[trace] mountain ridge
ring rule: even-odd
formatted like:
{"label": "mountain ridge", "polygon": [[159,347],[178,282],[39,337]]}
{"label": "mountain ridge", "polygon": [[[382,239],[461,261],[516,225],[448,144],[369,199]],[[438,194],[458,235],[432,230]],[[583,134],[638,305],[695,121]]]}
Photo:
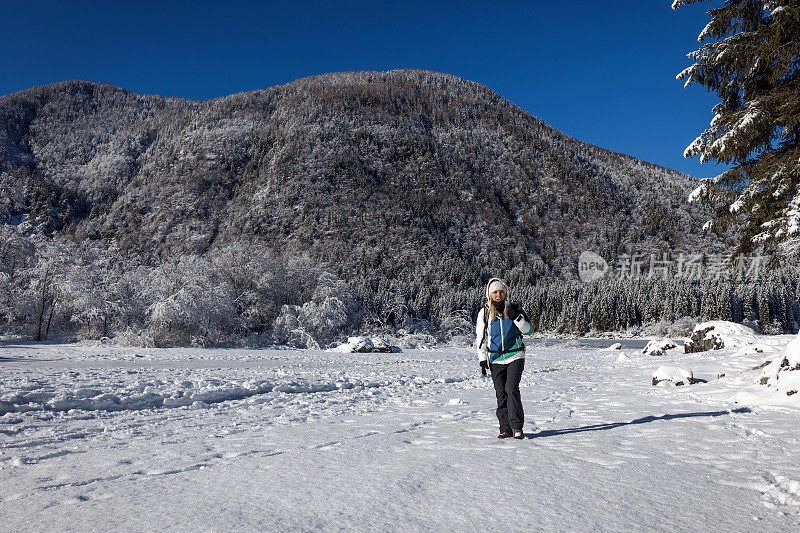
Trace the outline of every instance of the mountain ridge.
{"label": "mountain ridge", "polygon": [[203,99],[199,99],[177,96],[165,96],[158,94],[147,94],[105,82],[92,81],[78,78],[34,86],[0,96],[0,105],[4,104],[3,99],[26,95],[34,92],[76,85],[88,88],[99,88],[117,91],[143,98],[153,98],[167,101],[171,100],[197,104],[213,103],[244,95],[248,95],[285,87],[308,80],[326,79],[332,75],[341,74],[381,74],[418,72],[439,75],[451,78],[467,84],[471,84],[486,90],[507,102],[519,111],[540,122],[545,126],[575,141],[594,148],[630,158],[636,161],[649,164],[667,171],[680,173],[688,178],[700,181],[696,177],[660,164],[648,161],[629,154],[598,146],[575,137],[569,136],[513,102],[505,98],[489,87],[480,83],[448,73],[423,69],[393,69],[385,71],[347,71],[309,75],[284,83],[265,88],[239,92]]}
{"label": "mountain ridge", "polygon": [[[164,253],[203,253],[222,239],[226,243],[244,234],[320,258],[333,257],[345,263],[338,270],[345,278],[356,262],[347,260],[350,251],[371,240],[376,229],[390,241],[381,253],[392,255],[409,242],[422,245],[423,252],[459,261],[468,257],[470,275],[485,277],[493,270],[510,270],[524,260],[534,266],[529,270],[575,278],[574,260],[581,249],[591,248],[609,258],[626,246],[641,245],[643,253],[666,247],[719,247],[720,241],[700,233],[704,210],[684,202],[699,179],[569,137],[479,83],[422,69],[331,73],[305,77],[282,85],[200,101],[140,94],[113,85],[83,81],[66,81],[0,96],[0,189],[28,192],[0,203],[0,216],[8,220],[26,218],[29,228],[69,232],[79,239],[118,241],[122,248],[142,255],[155,248]],[[505,258],[477,258],[494,247],[516,250]],[[49,200],[49,207],[36,203],[34,189]],[[485,222],[484,235],[468,235]]]}

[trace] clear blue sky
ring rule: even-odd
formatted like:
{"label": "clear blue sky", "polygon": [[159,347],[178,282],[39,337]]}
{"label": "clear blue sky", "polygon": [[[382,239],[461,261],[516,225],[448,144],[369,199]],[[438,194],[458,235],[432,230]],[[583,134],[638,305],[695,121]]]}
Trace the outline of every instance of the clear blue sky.
{"label": "clear blue sky", "polygon": [[485,85],[552,126],[576,138],[701,177],[715,176],[723,169],[681,157],[684,149],[708,124],[715,99],[699,86],[684,87],[674,76],[689,64],[685,54],[697,48],[697,36],[708,20],[705,12],[714,2],[671,11],[671,0],[595,0],[507,2],[435,1],[219,2],[33,1],[6,3],[0,23],[0,95],[71,78],[114,84],[141,93],[204,99],[282,84],[301,77],[335,71],[419,68],[450,73]]}

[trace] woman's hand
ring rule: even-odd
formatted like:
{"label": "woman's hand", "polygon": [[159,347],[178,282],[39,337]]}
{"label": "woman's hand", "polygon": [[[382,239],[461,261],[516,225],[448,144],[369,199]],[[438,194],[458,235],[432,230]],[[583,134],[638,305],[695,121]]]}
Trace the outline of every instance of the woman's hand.
{"label": "woman's hand", "polygon": [[481,374],[484,376],[488,375],[487,374],[487,370],[489,366],[488,361],[484,360],[482,360],[481,362],[480,360]]}
{"label": "woman's hand", "polygon": [[513,303],[508,306],[508,310],[507,312],[508,316],[511,320],[515,320],[522,312],[521,305],[518,303]]}

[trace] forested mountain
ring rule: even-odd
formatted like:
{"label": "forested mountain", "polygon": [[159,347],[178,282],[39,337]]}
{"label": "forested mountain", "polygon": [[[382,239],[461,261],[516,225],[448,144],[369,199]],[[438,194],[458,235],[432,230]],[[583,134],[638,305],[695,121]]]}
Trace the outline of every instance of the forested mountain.
{"label": "forested mountain", "polygon": [[[699,182],[689,176],[569,138],[479,84],[441,73],[403,70],[386,72],[335,73],[302,79],[285,85],[202,102],[140,95],[108,85],[73,80],[0,97],[0,220],[6,264],[6,324],[42,324],[46,305],[25,307],[23,271],[42,264],[41,250],[55,246],[68,256],[65,265],[82,264],[81,271],[118,272],[105,283],[118,289],[120,278],[140,271],[138,283],[152,286],[152,272],[184,268],[186,276],[140,304],[137,318],[127,318],[126,329],[150,325],[162,299],[174,303],[195,272],[209,271],[209,288],[227,287],[235,331],[302,331],[304,305],[316,301],[316,314],[349,315],[322,326],[328,339],[365,323],[365,316],[383,324],[392,310],[392,322],[424,320],[438,327],[454,310],[474,308],[489,275],[500,274],[520,290],[550,279],[575,280],[579,252],[589,249],[610,260],[629,249],[639,253],[724,252],[728,243],[701,233],[708,211],[685,200]],[[124,312],[105,311],[103,334]],[[253,289],[254,275],[269,270],[272,281]],[[230,270],[237,265],[251,265],[233,283]],[[62,305],[62,323],[78,316]],[[333,297],[341,306],[321,312]],[[100,331],[90,317],[83,329]],[[228,275],[214,281],[225,263]],[[180,309],[181,316],[206,312]]]}

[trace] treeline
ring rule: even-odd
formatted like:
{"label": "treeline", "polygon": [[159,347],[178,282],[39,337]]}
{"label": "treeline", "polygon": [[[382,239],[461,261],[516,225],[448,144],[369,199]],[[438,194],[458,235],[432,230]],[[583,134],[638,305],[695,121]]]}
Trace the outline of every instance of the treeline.
{"label": "treeline", "polygon": [[[525,278],[512,275],[506,278],[511,288],[511,298],[522,303],[537,331],[554,334],[583,335],[625,331],[632,334],[686,336],[697,322],[704,320],[725,320],[744,324],[763,334],[797,333],[800,323],[800,269],[787,265],[744,275],[723,274],[716,278],[691,279],[672,276],[667,279],[656,277],[603,278],[589,282],[561,279],[550,276],[540,276],[530,283]],[[419,320],[429,322],[440,337],[451,338],[456,330],[465,331],[472,326],[463,322],[473,320],[484,301],[484,285],[464,289],[441,284],[424,282],[417,285],[406,285],[384,281],[359,292],[363,297],[363,304],[380,316],[399,309]]]}
{"label": "treeline", "polygon": [[[447,269],[417,282],[383,279],[367,283],[347,282],[338,277],[331,266],[317,263],[307,255],[281,255],[259,241],[244,241],[211,250],[204,255],[184,255],[151,265],[122,252],[118,247],[39,236],[26,237],[10,226],[0,226],[0,333],[32,339],[69,341],[108,338],[124,344],[160,346],[202,346],[280,344],[314,348],[330,346],[355,333],[400,335],[420,332],[446,341],[469,342],[477,310],[482,305],[484,280],[476,276],[471,287],[446,279]],[[513,299],[522,302],[536,329],[544,333],[580,335],[611,331],[679,335],[701,318],[742,322],[765,334],[796,332],[800,321],[800,275],[795,267],[762,272],[759,278],[722,278],[714,280],[692,280],[677,278],[602,279],[588,283],[539,277],[521,267],[507,273]]]}
{"label": "treeline", "polygon": [[[732,277],[696,280],[673,277],[669,279],[643,277],[620,279],[605,278],[587,283],[549,279],[544,280],[532,287],[524,287],[516,294],[530,312],[532,322],[538,330],[560,333],[581,335],[593,332],[618,331],[628,330],[632,333],[667,334],[674,323],[694,324],[691,320],[726,320],[744,324],[764,334],[797,333],[800,321],[800,274],[796,267],[783,267],[761,273],[759,277]],[[672,334],[685,336],[687,331],[678,329]]]}

